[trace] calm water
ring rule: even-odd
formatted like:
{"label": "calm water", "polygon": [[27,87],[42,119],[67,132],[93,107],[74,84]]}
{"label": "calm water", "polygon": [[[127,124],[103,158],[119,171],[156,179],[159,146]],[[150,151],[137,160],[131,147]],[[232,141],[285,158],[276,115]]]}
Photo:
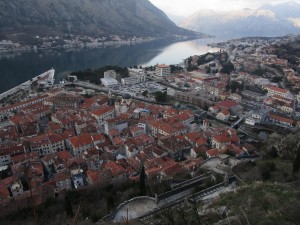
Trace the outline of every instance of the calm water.
{"label": "calm water", "polygon": [[46,71],[53,67],[56,71],[56,79],[58,80],[62,78],[64,74],[74,71],[83,70],[89,68],[94,69],[106,65],[110,65],[131,66],[140,65],[144,66],[149,65],[154,65],[158,63],[175,64],[182,62],[182,60],[190,56],[203,54],[207,52],[218,51],[218,49],[207,46],[208,43],[217,42],[215,39],[200,39],[197,40],[173,43],[169,41],[160,41],[132,46],[122,46],[117,48],[113,47],[98,49],[86,49],[63,51],[32,52],[22,53],[15,53],[0,55],[0,75],[1,79],[0,86],[0,93],[1,93]]}

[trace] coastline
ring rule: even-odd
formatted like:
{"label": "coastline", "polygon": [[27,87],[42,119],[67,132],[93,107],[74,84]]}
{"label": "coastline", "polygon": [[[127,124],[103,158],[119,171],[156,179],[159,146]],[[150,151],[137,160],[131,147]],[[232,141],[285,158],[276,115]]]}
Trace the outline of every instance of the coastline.
{"label": "coastline", "polygon": [[[46,85],[48,85],[53,84],[54,80],[55,71],[53,68],[28,80],[2,93],[0,93],[0,102],[4,101],[3,100],[3,99],[8,98],[13,95],[22,90],[22,91],[26,91],[30,90],[31,86],[34,82],[37,82],[37,84],[39,80],[45,84]],[[3,102],[2,104],[4,104]]]}
{"label": "coastline", "polygon": [[33,52],[38,51],[57,50],[61,50],[84,49],[95,49],[100,48],[113,47],[117,48],[123,46],[130,46],[153,42],[161,40],[173,40],[174,42],[181,41],[200,39],[209,38],[214,38],[211,36],[205,36],[202,35],[198,36],[183,36],[161,37],[153,37],[137,38],[133,38],[121,40],[113,40],[97,42],[96,39],[90,42],[87,42],[74,40],[66,42],[64,45],[57,45],[53,46],[48,44],[47,42],[40,46],[33,45],[29,44],[21,46],[20,44],[11,42],[10,46],[6,44],[4,45],[0,44],[0,55],[7,53],[16,53]]}

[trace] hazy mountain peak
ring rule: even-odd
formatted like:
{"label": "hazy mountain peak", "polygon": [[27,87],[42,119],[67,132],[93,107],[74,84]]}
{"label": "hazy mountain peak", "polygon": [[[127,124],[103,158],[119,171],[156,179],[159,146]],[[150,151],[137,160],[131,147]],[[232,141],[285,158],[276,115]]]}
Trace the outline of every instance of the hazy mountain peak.
{"label": "hazy mountain peak", "polygon": [[275,18],[275,13],[269,10],[250,9],[244,9],[242,10],[235,10],[228,13],[228,17],[230,18],[243,17],[248,17],[252,16],[255,17],[264,16],[268,17]]}
{"label": "hazy mountain peak", "polygon": [[300,29],[298,28],[300,25],[300,5],[294,2],[274,6],[272,5],[266,5],[258,9],[250,9],[248,8],[240,10],[235,10],[227,12],[222,11],[204,10],[199,11],[186,19],[181,25],[183,27],[206,33],[220,37],[224,36],[229,37],[256,36],[280,36],[293,33],[297,34],[300,33]]}

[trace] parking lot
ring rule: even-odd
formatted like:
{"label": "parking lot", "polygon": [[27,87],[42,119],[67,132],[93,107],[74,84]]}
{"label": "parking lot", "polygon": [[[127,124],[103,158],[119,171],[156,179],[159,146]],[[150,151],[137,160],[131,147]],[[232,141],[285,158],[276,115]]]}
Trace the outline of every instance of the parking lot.
{"label": "parking lot", "polygon": [[136,97],[141,97],[143,92],[146,91],[150,94],[159,91],[163,91],[167,89],[166,87],[155,82],[151,81],[148,82],[131,85],[119,85],[112,88],[112,90],[121,94],[122,93],[129,93],[131,96]]}

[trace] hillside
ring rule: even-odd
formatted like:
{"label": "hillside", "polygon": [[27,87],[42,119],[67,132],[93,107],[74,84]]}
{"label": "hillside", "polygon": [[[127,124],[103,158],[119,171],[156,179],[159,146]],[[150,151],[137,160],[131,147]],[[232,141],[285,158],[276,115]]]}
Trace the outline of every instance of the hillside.
{"label": "hillside", "polygon": [[[208,207],[217,208],[221,206],[225,206],[231,211],[228,211],[226,216],[223,215],[223,222],[231,222],[228,224],[257,224],[261,225],[270,224],[274,225],[291,224],[298,224],[300,217],[297,211],[300,206],[300,200],[299,202],[300,193],[298,187],[290,185],[285,185],[273,183],[254,183],[238,190],[237,192],[224,195],[216,202]],[[204,224],[211,224],[220,220],[220,215],[215,217],[206,215],[203,221]]]}
{"label": "hillside", "polygon": [[300,21],[297,15],[300,15],[300,5],[296,3],[286,3],[276,6],[266,5],[259,9],[248,9],[236,10],[228,12],[223,11],[203,10],[193,14],[181,23],[181,26],[185,28],[206,33],[220,37],[226,37],[230,38],[252,36],[267,36],[265,37],[281,36],[289,34],[300,34],[300,26],[299,28]]}
{"label": "hillside", "polygon": [[129,0],[125,1],[113,0],[54,0],[50,1],[42,0],[4,0],[0,2],[0,39],[21,39],[38,35],[41,36],[48,36],[68,34],[78,35],[97,36],[121,35],[124,36],[156,36],[181,35],[195,35],[195,33],[178,27],[159,9],[154,6],[147,0]]}

